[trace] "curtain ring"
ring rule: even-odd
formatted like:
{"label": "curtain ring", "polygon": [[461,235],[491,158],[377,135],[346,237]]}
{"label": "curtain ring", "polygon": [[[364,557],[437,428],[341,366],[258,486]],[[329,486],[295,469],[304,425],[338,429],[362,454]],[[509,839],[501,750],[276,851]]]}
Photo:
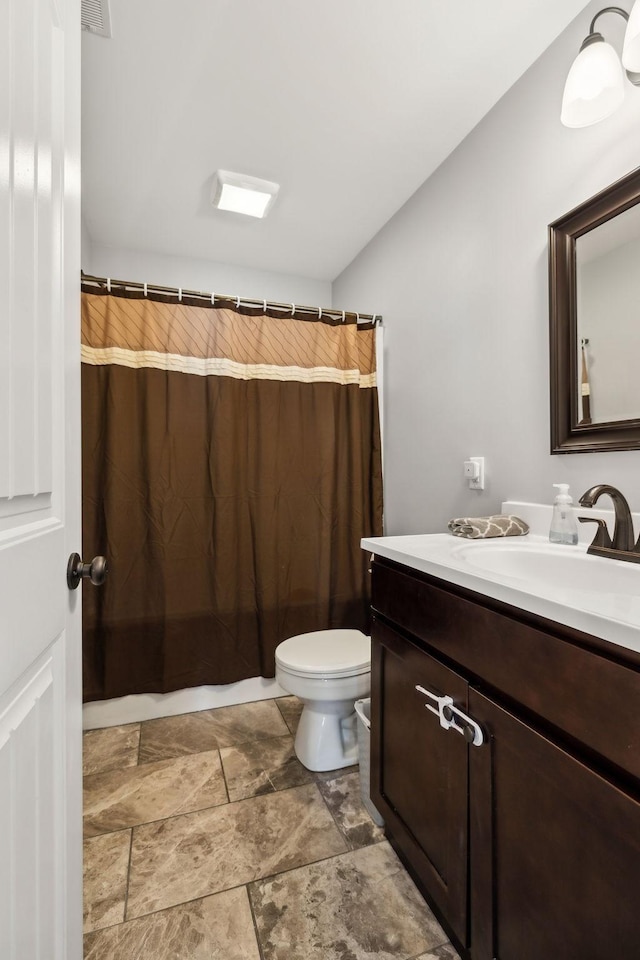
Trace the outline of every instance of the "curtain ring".
{"label": "curtain ring", "polygon": [[267,310],[267,301],[265,300],[263,300],[263,312],[266,316]]}
{"label": "curtain ring", "polygon": [[211,305],[214,306],[215,304],[215,295],[213,292],[211,295]]}
{"label": "curtain ring", "polygon": [[358,324],[360,321],[360,317],[359,313],[356,313],[356,323]]}
{"label": "curtain ring", "polygon": [[236,302],[236,309],[238,310],[240,307],[240,296],[238,296]]}
{"label": "curtain ring", "polygon": [[148,293],[147,292],[147,288],[148,286],[146,282],[143,285],[143,294],[144,298],[147,298]]}
{"label": "curtain ring", "polygon": [[345,323],[346,321],[346,314],[344,310],[342,312],[342,323]]}
{"label": "curtain ring", "polygon": [[294,316],[295,312],[295,304],[292,303],[291,312],[291,316]]}
{"label": "curtain ring", "polygon": [[323,308],[319,307],[319,312],[318,319],[321,320],[322,318],[322,309]]}
{"label": "curtain ring", "polygon": [[107,278],[106,285],[108,294],[112,293],[111,292],[111,279],[109,278]]}
{"label": "curtain ring", "polygon": [[182,288],[178,288],[178,298],[179,302],[182,302]]}

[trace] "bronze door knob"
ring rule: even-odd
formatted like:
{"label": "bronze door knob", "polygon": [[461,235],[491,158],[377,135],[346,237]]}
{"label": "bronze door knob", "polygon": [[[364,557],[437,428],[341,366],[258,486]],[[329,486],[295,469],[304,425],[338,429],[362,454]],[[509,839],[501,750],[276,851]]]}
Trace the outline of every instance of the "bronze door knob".
{"label": "bronze door knob", "polygon": [[108,571],[108,566],[106,558],[102,556],[97,556],[89,563],[84,563],[78,553],[72,553],[69,559],[67,569],[67,583],[70,590],[75,590],[82,579],[89,579],[94,586],[101,586],[105,581]]}

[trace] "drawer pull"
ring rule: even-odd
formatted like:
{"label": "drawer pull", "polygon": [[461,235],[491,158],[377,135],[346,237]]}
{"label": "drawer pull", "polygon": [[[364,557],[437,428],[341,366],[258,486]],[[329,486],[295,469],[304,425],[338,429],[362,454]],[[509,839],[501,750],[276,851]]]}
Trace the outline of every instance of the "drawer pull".
{"label": "drawer pull", "polygon": [[433,703],[425,703],[425,707],[439,718],[440,726],[446,730],[452,729],[461,734],[470,745],[479,746],[483,744],[485,740],[483,731],[476,722],[454,705],[453,698],[447,695],[443,696],[438,696],[420,685],[416,685],[415,690],[430,699]]}

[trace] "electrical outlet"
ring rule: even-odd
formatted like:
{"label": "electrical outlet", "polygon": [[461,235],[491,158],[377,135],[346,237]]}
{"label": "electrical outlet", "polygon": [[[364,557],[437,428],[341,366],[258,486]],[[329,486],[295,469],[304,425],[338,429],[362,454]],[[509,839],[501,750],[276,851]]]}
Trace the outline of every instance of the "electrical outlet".
{"label": "electrical outlet", "polygon": [[[469,488],[477,490],[484,490],[485,484],[485,461],[484,457],[470,457],[465,463],[465,474],[468,478]],[[466,471],[468,467],[469,472]]]}

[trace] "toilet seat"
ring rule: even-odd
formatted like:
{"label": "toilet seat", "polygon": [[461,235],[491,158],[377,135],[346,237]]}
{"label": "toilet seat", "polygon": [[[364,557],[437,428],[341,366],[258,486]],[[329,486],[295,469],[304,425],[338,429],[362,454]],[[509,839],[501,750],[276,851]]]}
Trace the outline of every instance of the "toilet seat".
{"label": "toilet seat", "polygon": [[328,680],[360,675],[370,672],[371,645],[370,639],[358,630],[346,629],[330,629],[303,634],[289,638],[278,645],[275,656],[276,662],[281,669],[294,676],[305,677],[321,677]]}

